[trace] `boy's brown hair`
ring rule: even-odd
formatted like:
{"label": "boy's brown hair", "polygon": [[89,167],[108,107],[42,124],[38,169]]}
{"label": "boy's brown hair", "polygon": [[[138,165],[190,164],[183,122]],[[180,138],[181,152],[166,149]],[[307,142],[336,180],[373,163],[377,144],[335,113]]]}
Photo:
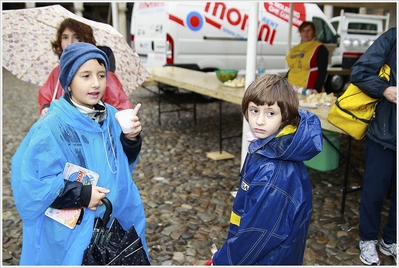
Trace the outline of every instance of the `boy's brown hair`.
{"label": "boy's brown hair", "polygon": [[250,102],[252,102],[259,106],[264,105],[272,106],[276,102],[281,110],[282,118],[282,127],[289,125],[298,126],[300,119],[298,108],[299,108],[299,102],[297,94],[287,79],[278,75],[270,74],[265,74],[251,83],[245,92],[242,102],[242,113],[248,122],[248,107]]}
{"label": "boy's brown hair", "polygon": [[78,37],[80,42],[85,42],[90,43],[94,45],[96,45],[96,41],[94,36],[92,27],[84,23],[78,21],[71,18],[67,18],[62,21],[62,22],[58,28],[56,38],[57,39],[51,42],[53,52],[60,58],[63,51],[61,45],[62,33],[66,30],[64,29],[68,28],[74,32]]}

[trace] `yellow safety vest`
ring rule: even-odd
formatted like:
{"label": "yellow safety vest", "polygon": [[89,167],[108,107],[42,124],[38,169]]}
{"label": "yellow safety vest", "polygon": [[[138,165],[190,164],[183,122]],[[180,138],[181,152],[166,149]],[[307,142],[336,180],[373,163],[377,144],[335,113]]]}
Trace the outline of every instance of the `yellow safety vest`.
{"label": "yellow safety vest", "polygon": [[318,70],[316,55],[317,48],[323,44],[317,40],[311,40],[313,41],[304,42],[297,45],[291,49],[290,53],[286,56],[286,60],[289,68],[288,79],[290,83],[296,86],[306,88],[313,88],[317,78]]}

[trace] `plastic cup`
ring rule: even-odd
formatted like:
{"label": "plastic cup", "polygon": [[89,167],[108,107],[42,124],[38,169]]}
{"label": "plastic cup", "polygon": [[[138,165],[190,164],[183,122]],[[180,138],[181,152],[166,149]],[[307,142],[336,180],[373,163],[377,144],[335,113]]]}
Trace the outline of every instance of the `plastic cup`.
{"label": "plastic cup", "polygon": [[115,115],[115,117],[117,121],[120,125],[124,134],[130,133],[130,132],[134,131],[134,128],[132,128],[133,124],[132,117],[133,119],[134,114],[134,110],[132,109],[125,109],[127,110],[118,111]]}

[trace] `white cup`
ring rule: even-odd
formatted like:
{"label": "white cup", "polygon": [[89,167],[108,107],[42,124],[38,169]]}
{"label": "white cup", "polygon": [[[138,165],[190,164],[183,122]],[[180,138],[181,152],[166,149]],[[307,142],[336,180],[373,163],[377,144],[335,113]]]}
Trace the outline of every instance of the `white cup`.
{"label": "white cup", "polygon": [[134,127],[133,129],[132,127],[134,123],[132,120],[134,115],[134,109],[125,109],[127,110],[118,111],[115,115],[115,117],[117,121],[120,125],[124,134],[130,133],[130,132],[134,131]]}

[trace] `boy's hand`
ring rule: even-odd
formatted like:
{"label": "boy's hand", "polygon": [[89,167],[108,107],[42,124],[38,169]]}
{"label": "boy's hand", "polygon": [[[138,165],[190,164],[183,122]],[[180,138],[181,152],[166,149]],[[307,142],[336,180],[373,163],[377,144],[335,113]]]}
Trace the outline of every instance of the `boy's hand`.
{"label": "boy's hand", "polygon": [[92,186],[92,193],[91,198],[89,204],[87,208],[91,210],[96,210],[96,207],[102,205],[102,199],[104,199],[106,195],[110,190],[102,187],[96,186]]}
{"label": "boy's hand", "polygon": [[46,114],[49,108],[47,107],[45,108],[43,108],[40,115],[43,116]]}
{"label": "boy's hand", "polygon": [[135,107],[133,113],[134,113],[133,122],[134,131],[130,132],[131,133],[124,134],[128,139],[132,140],[136,140],[136,137],[141,133],[142,129],[141,122],[140,124],[139,118],[137,115],[139,110],[141,106],[141,105],[139,102]]}

